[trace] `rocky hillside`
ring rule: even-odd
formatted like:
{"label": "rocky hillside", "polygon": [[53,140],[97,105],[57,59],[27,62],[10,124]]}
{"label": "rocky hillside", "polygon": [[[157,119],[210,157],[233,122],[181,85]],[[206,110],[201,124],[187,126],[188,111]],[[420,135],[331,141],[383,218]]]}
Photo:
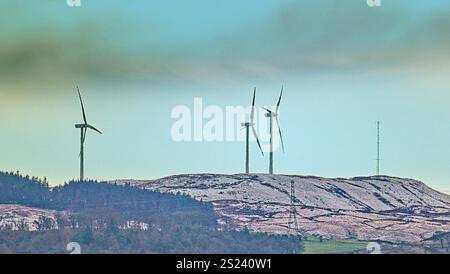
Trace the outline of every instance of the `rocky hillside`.
{"label": "rocky hillside", "polygon": [[0,253],[67,253],[67,243],[74,242],[79,244],[83,253],[193,253],[197,254],[218,253],[246,254],[251,253],[300,253],[303,249],[303,243],[297,237],[259,233],[251,233],[247,231],[225,230],[219,225],[218,217],[212,204],[196,200],[186,195],[176,195],[141,189],[142,188],[94,181],[72,182],[52,188],[45,181],[35,177],[24,176],[17,172],[0,172]]}
{"label": "rocky hillside", "polygon": [[414,243],[430,238],[437,232],[450,232],[450,196],[431,189],[423,183],[415,180],[383,176],[344,178],[333,179],[307,176],[252,174],[225,175],[207,174],[196,175],[178,175],[151,181],[123,180],[114,181],[119,184],[128,184],[162,192],[186,194],[198,200],[209,201],[213,203],[215,211],[219,214],[221,225],[248,229],[256,231],[284,234],[296,233],[294,229],[288,229],[289,215],[291,208],[290,200],[291,182],[295,182],[295,207],[299,233],[337,239],[352,238],[363,240],[379,240],[397,243],[404,242]]}
{"label": "rocky hillside", "polygon": [[[29,207],[15,204],[0,204],[0,230],[19,230],[36,231],[46,226],[45,229],[56,229],[58,228],[56,220],[57,218],[57,211],[45,209]],[[65,214],[65,212],[60,212],[60,214]]]}

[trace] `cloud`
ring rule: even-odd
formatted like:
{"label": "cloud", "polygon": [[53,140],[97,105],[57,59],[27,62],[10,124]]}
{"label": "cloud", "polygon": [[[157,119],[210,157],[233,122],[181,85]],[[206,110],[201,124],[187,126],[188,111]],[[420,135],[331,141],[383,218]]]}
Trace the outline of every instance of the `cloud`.
{"label": "cloud", "polygon": [[[124,20],[132,14],[121,14],[119,18],[115,13],[98,18],[75,16],[66,22],[55,19],[29,24],[22,28],[15,26],[16,32],[6,31],[2,40],[7,42],[0,44],[0,80],[7,81],[65,82],[85,79],[97,81],[148,81],[165,84],[239,81],[247,79],[276,79],[303,73],[342,73],[408,67],[433,61],[437,69],[443,65],[448,65],[444,59],[440,60],[436,56],[449,56],[450,46],[450,5],[421,13],[407,6],[386,4],[379,8],[370,8],[362,1],[342,1],[322,0],[285,2],[259,25],[244,25],[227,33],[217,33],[216,38],[206,41],[199,39],[194,44],[172,43],[162,42],[156,33],[164,33],[163,27],[138,19],[131,23]],[[14,28],[12,22],[2,28]],[[9,16],[6,20],[17,20]],[[135,16],[146,16],[142,13]]]}
{"label": "cloud", "polygon": [[315,2],[298,1],[287,5],[275,14],[267,24],[257,29],[247,30],[238,36],[230,37],[222,42],[229,47],[222,50],[222,58],[228,62],[234,62],[238,59],[243,60],[263,60],[266,66],[285,73],[292,73],[316,71],[330,71],[339,72],[351,70],[382,69],[393,66],[416,65],[426,61],[430,56],[441,55],[447,55],[450,51],[450,5],[445,9],[437,9],[427,14],[421,14],[408,9],[407,6],[388,6],[377,9],[369,8],[361,1],[362,5],[358,5],[353,1],[323,1]]}

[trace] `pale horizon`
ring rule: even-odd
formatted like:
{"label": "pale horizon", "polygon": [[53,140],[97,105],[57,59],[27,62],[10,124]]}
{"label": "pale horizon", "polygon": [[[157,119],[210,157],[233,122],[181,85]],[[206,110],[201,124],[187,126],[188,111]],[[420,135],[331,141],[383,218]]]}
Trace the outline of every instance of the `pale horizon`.
{"label": "pale horizon", "polygon": [[[133,4],[122,1],[82,1],[81,7],[68,7],[65,1],[6,1],[0,3],[0,131],[0,171],[17,171],[32,176],[47,177],[52,187],[79,177],[79,132],[74,125],[83,121],[75,86],[80,86],[89,122],[100,129],[103,135],[88,131],[85,147],[85,177],[99,180],[134,179],[153,179],[180,174],[207,173],[236,174],[244,172],[245,142],[174,142],[170,131],[176,119],[171,118],[172,109],[181,105],[193,108],[194,98],[202,98],[204,106],[249,106],[255,86],[257,106],[274,106],[283,85],[284,89],[279,116],[286,152],[275,151],[275,173],[318,176],[327,178],[373,176],[376,169],[376,121],[381,120],[381,174],[419,180],[434,189],[450,194],[450,57],[450,2],[441,0],[429,3],[418,0],[383,1],[381,7],[369,7],[365,0],[351,1],[320,0],[312,2],[291,0],[273,1],[268,0],[228,1],[217,4],[206,0],[161,2],[137,0]],[[253,140],[250,144],[250,173],[268,173],[268,156],[262,157]],[[264,129],[262,120],[257,126]]]}

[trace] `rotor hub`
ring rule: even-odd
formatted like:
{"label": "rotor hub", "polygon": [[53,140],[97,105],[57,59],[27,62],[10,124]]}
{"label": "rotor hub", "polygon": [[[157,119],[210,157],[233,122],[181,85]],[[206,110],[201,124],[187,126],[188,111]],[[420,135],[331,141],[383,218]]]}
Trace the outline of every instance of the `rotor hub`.
{"label": "rotor hub", "polygon": [[278,116],[278,114],[273,112],[267,112],[265,115],[265,117],[271,118],[269,117],[274,117]]}
{"label": "rotor hub", "polygon": [[75,124],[75,128],[85,128],[88,126],[85,124]]}

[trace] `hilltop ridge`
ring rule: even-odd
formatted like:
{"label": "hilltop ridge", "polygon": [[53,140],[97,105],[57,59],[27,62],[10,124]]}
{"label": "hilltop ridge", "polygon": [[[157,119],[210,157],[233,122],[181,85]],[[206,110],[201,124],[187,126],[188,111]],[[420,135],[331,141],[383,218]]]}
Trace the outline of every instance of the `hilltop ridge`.
{"label": "hilltop ridge", "polygon": [[211,202],[221,218],[220,222],[225,226],[232,226],[238,229],[248,228],[253,231],[281,234],[292,234],[288,227],[290,204],[290,182],[293,181],[295,186],[295,206],[297,213],[296,217],[299,225],[299,233],[307,235],[319,235],[326,238],[339,239],[377,240],[392,242],[419,242],[430,238],[437,232],[450,232],[450,196],[432,189],[418,180],[384,176],[376,176],[345,178],[324,178],[313,176],[253,174],[236,174],[232,175],[214,174],[187,174],[171,176],[155,180],[118,180],[113,183],[132,185],[147,189],[167,193],[181,193],[199,200]]}

